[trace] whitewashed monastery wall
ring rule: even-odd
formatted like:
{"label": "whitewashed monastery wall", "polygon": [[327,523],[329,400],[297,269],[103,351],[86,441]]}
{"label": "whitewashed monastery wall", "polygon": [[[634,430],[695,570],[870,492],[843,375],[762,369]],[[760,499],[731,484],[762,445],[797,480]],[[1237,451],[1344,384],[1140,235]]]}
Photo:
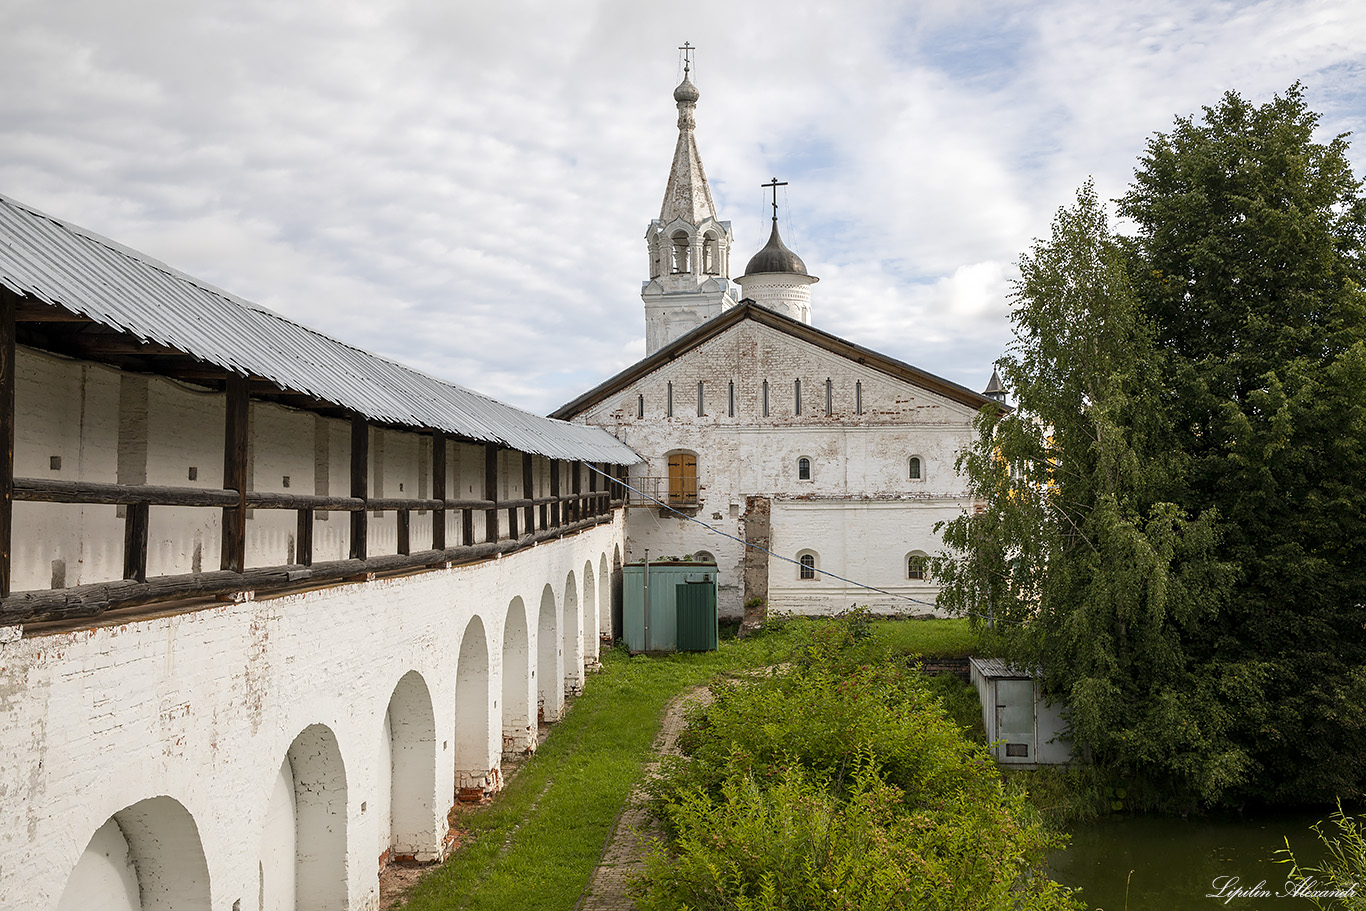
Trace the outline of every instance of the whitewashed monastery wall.
{"label": "whitewashed monastery wall", "polygon": [[[501,755],[534,748],[537,717],[555,721],[598,657],[599,631],[610,625],[611,569],[621,561],[625,523],[620,510],[608,522],[483,562],[169,613],[130,608],[77,629],[72,622],[0,628],[0,837],[0,911],[116,909],[372,909],[378,906],[377,870],[389,856],[439,859],[447,845],[446,814],[462,788],[482,792],[499,787]],[[136,375],[22,348],[17,351],[15,474],[20,477],[214,488],[223,486],[224,396],[166,379]],[[122,578],[123,523],[117,507],[21,502],[14,504],[14,591],[60,588]],[[249,490],[349,496],[350,424],[260,401],[250,402]],[[152,507],[148,576],[217,570],[220,561],[221,509]],[[430,436],[371,428],[370,496],[426,498],[431,475]],[[294,563],[295,512],[258,509],[248,517],[248,567]],[[448,451],[448,497],[484,498],[485,447],[451,442]],[[314,560],[344,559],[349,552],[347,515],[317,512]],[[369,555],[395,554],[398,528],[393,511],[370,513]],[[522,454],[500,453],[499,499],[522,497]],[[535,497],[549,494],[549,460],[534,458]],[[431,514],[413,513],[412,542],[430,542]],[[460,541],[459,511],[449,510],[447,540]],[[474,523],[476,544],[486,536],[482,512]]]}
{"label": "whitewashed monastery wall", "polygon": [[[610,567],[622,540],[620,512],[613,522],[483,563],[72,631],[32,635],[0,645],[0,832],[0,909],[152,908],[215,909],[306,908],[376,908],[378,863],[385,851],[433,860],[444,852],[445,817],[458,788],[496,785],[501,754],[532,747],[538,702],[553,721],[597,655],[599,617],[608,611]],[[140,877],[144,895],[175,897],[166,904],[138,904],[129,879]]]}

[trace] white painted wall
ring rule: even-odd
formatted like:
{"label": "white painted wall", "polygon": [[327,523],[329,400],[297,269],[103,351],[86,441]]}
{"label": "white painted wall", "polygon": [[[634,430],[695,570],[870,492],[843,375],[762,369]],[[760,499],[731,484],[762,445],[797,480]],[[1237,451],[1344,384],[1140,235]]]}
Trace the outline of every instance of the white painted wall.
{"label": "white painted wall", "polygon": [[[659,368],[575,419],[611,431],[649,461],[631,468],[631,478],[667,477],[667,455],[680,450],[697,454],[699,506],[694,518],[741,538],[747,496],[773,497],[772,532],[775,553],[791,558],[806,548],[819,553],[826,570],[932,604],[938,591],[933,584],[906,579],[904,559],[912,550],[934,555],[942,545],[932,526],[973,507],[954,465],[959,453],[971,445],[974,410],[761,324],[746,319]],[[626,560],[640,560],[648,547],[652,559],[706,550],[716,557],[720,574],[719,609],[722,616],[740,616],[743,599],[743,545],[672,514],[653,509],[631,509],[628,516]],[[770,568],[770,610],[823,613],[865,603],[880,611],[919,612],[934,608],[825,580],[799,586],[796,567],[773,559]],[[811,459],[811,479],[798,478],[798,459]],[[921,458],[921,478],[909,478],[909,459]],[[703,382],[705,415],[697,415],[697,382]],[[802,413],[797,414],[794,380],[802,380]],[[826,413],[826,379],[831,381],[831,414]],[[668,383],[674,386],[672,417],[667,410]],[[768,382],[769,415],[763,413],[764,382]],[[645,417],[637,417],[640,395],[645,399]],[[731,382],[734,386],[734,415],[729,410]]]}
{"label": "white painted wall", "polygon": [[[487,771],[495,771],[503,744],[501,709],[492,704],[519,687],[524,695],[549,682],[551,719],[559,716],[566,673],[561,618],[565,603],[582,604],[582,567],[608,560],[623,538],[621,514],[614,522],[484,563],[146,619],[26,637],[0,646],[0,857],[0,910],[54,909],[93,836],[121,811],[158,796],[183,808],[198,834],[172,841],[201,844],[214,911],[267,906],[296,890],[288,882],[294,868],[277,864],[289,841],[293,797],[333,775],[346,788],[343,803],[329,809],[343,857],[324,857],[321,870],[344,870],[336,885],[352,910],[377,908],[377,871],[387,794],[400,795],[391,778],[400,758],[432,769],[422,834],[390,820],[394,836],[413,837],[427,857],[439,854],[456,782],[455,744],[460,734],[455,699],[464,631],[474,622],[484,630],[488,673]],[[428,693],[431,731],[403,750],[382,748],[385,718],[404,675],[419,679]],[[505,623],[514,604],[523,611],[528,654],[548,657],[526,665],[541,676],[506,677],[502,667]],[[336,756],[310,772],[306,766],[333,739]],[[549,642],[544,642],[537,612],[548,597]],[[399,723],[389,716],[394,735],[420,712]],[[572,573],[577,589],[565,592]]]}

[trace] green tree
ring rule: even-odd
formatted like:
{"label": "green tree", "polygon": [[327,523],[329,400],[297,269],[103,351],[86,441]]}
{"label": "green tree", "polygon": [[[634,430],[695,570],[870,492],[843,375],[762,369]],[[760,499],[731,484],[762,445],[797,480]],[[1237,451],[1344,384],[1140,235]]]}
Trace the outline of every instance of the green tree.
{"label": "green tree", "polygon": [[1100,762],[1180,803],[1298,802],[1361,791],[1366,772],[1366,448],[1366,311],[1360,286],[1366,255],[1366,205],[1347,161],[1345,137],[1315,143],[1316,120],[1297,85],[1263,107],[1234,95],[1150,141],[1119,211],[1137,226],[1133,237],[1114,237],[1090,186],[1054,221],[1052,238],[1022,258],[1014,299],[1016,340],[1002,367],[1020,410],[1000,420],[980,419],[978,442],[963,461],[974,493],[989,504],[985,514],[952,522],[945,531],[945,603],[1007,619],[1012,652],[1042,668],[1049,686],[1069,701],[1074,735]]}
{"label": "green tree", "polygon": [[1366,780],[1366,609],[1366,402],[1366,303],[1360,290],[1366,256],[1366,202],[1348,161],[1345,135],[1320,144],[1312,139],[1318,121],[1297,85],[1261,107],[1229,93],[1199,121],[1179,118],[1173,131],[1152,138],[1119,210],[1138,226],[1128,245],[1130,269],[1165,356],[1161,377],[1175,447],[1189,460],[1171,495],[1187,512],[1216,511],[1220,519],[1219,557],[1236,572],[1232,595],[1191,647],[1205,660],[1259,668],[1256,689],[1234,718],[1235,734],[1255,764],[1244,798],[1289,801],[1321,800],[1359,791]]}
{"label": "green tree", "polygon": [[1090,183],[1079,192],[1075,206],[1057,213],[1051,237],[1023,257],[1013,299],[1016,340],[1000,367],[1019,407],[1001,419],[986,411],[979,419],[977,442],[964,460],[973,494],[987,502],[985,512],[948,523],[943,540],[960,558],[940,561],[941,603],[1003,620],[1013,658],[1043,668],[1048,686],[1068,701],[1073,739],[1095,758],[1137,784],[1145,783],[1188,802],[1216,800],[1246,774],[1247,757],[1230,738],[1221,688],[1230,672],[1193,661],[1185,642],[1212,618],[1227,586],[1228,572],[1212,555],[1217,531],[1212,512],[1190,517],[1163,496],[1185,461],[1169,449],[1162,397],[1151,381],[1163,358],[1129,281],[1123,254]]}

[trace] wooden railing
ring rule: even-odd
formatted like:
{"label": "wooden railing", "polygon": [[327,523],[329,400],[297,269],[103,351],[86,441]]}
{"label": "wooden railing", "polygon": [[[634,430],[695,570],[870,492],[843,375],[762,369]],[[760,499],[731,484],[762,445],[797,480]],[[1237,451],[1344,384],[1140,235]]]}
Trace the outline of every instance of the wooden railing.
{"label": "wooden railing", "polygon": [[[210,596],[302,586],[422,567],[473,562],[607,522],[613,509],[625,501],[600,488],[608,485],[590,470],[589,491],[579,491],[577,463],[571,493],[558,494],[558,463],[551,462],[552,496],[498,500],[476,499],[313,496],[227,489],[132,485],[14,477],[12,498],[16,501],[124,506],[123,579],[59,589],[17,592],[0,599],[0,623],[90,617],[115,607],[178,598]],[[152,506],[220,508],[224,511],[224,557],[221,571],[147,578],[148,542]],[[246,569],[245,565],[246,509],[295,511],[297,524],[294,564]],[[313,563],[313,527],[316,511],[348,512],[352,517],[351,559]],[[397,512],[397,554],[377,556],[368,554],[368,513],[371,509]],[[411,516],[414,510],[432,512],[431,546],[413,550]],[[460,543],[446,546],[447,512],[457,512]],[[475,543],[475,521],[483,513],[485,540]],[[525,457],[524,484],[532,486],[530,456]],[[241,529],[241,543],[227,541],[234,527]]]}

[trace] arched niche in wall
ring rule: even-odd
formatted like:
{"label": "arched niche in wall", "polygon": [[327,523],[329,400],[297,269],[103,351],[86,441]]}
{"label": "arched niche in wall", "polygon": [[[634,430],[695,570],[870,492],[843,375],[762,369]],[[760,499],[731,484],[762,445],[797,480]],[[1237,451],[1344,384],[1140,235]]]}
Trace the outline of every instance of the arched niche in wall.
{"label": "arched niche in wall", "polygon": [[169,796],[158,796],[135,803],[114,814],[96,830],[71,872],[57,906],[58,911],[182,911],[210,911],[210,881],[197,824],[183,805]]}

